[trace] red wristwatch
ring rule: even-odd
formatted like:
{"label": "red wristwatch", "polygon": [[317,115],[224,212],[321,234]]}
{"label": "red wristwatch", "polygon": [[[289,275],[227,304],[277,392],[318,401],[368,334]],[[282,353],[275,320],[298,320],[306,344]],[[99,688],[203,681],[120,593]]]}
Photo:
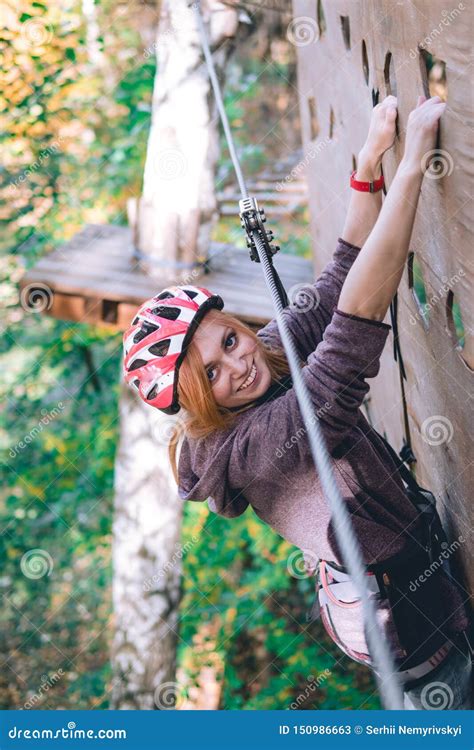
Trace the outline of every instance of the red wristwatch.
{"label": "red wristwatch", "polygon": [[355,179],[355,175],[358,170],[354,170],[351,175],[350,180],[350,187],[358,191],[374,193],[382,189],[384,185],[384,177],[382,173],[379,179],[372,181],[360,181]]}

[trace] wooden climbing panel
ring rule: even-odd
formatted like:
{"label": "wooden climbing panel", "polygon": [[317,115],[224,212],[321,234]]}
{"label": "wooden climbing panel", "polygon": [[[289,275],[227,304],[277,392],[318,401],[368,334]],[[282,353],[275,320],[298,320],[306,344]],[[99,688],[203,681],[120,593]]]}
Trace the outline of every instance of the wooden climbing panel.
{"label": "wooden climbing panel", "polygon": [[473,169],[473,106],[470,50],[473,31],[472,5],[468,3],[447,3],[439,0],[294,0],[291,30],[298,56],[298,83],[315,265],[318,271],[325,265],[344,222],[350,196],[349,178],[367,134],[373,102],[393,93],[398,99],[398,135],[394,147],[384,155],[383,168],[388,190],[403,153],[407,119],[420,94],[441,96],[448,104],[441,121],[438,156],[430,173],[425,175],[410,247],[412,254],[398,292],[400,344],[406,371],[404,404],[399,374],[390,339],[382,357],[380,374],[371,384],[370,414],[376,427],[399,450],[403,442],[405,409],[417,465],[417,479],[435,491],[442,513],[452,528],[452,538],[462,536],[461,552],[474,584],[474,566],[468,564],[474,547],[469,543],[472,515],[474,420],[472,416],[472,396],[474,381],[474,329],[472,243],[474,216],[470,186]]}

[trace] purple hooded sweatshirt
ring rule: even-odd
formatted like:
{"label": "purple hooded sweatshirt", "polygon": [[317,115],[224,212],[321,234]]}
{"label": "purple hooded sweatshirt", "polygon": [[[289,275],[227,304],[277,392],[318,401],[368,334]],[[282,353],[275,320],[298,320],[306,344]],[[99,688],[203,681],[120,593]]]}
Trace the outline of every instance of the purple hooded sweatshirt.
{"label": "purple hooded sweatshirt", "polygon": [[[331,460],[336,483],[350,513],[365,563],[382,562],[416,540],[418,513],[407,495],[403,481],[382,437],[368,423],[360,408],[369,387],[367,379],[377,376],[380,359],[391,325],[348,314],[336,308],[343,283],[360,249],[339,238],[334,257],[312,287],[315,304],[285,308],[284,315],[302,361],[306,363],[301,372],[310,395]],[[284,383],[273,385],[255,406],[238,415],[229,429],[215,432],[203,439],[184,438],[178,462],[179,493],[182,500],[207,501],[211,511],[228,518],[240,516],[250,504],[254,512],[284,538],[301,549],[306,558],[327,560],[343,566],[329,509],[312,457],[294,389]],[[459,590],[442,575],[442,594],[438,605],[444,607],[447,630],[452,634],[467,629],[467,617]],[[342,626],[356,651],[364,648],[360,614],[344,609]],[[269,347],[282,347],[276,319],[272,321],[256,334]],[[389,618],[385,617],[386,634],[397,652],[397,640]],[[426,638],[430,636],[430,621],[426,619]],[[426,601],[428,612],[434,603]]]}

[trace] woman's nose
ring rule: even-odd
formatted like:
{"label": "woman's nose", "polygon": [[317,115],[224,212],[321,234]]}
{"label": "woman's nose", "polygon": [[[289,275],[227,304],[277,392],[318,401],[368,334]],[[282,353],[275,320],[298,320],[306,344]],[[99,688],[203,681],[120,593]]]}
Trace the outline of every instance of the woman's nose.
{"label": "woman's nose", "polygon": [[242,378],[247,373],[248,367],[247,363],[241,359],[236,360],[232,360],[230,364],[231,374],[234,380]]}

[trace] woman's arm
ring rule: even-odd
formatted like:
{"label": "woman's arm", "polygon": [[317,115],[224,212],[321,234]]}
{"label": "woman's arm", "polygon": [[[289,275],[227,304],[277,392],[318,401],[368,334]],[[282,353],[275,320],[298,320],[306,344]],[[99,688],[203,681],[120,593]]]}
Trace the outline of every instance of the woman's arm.
{"label": "woman's arm", "polygon": [[[301,360],[305,361],[322,340],[324,332],[331,320],[338,303],[339,296],[344,282],[360,248],[350,244],[339,238],[333,258],[327,265],[316,281],[312,284],[303,284],[293,288],[292,303],[283,310],[283,316],[295,343]],[[268,348],[283,348],[276,319],[273,319],[263,328],[258,331],[258,335]]]}
{"label": "woman's arm", "polygon": [[[382,191],[371,193],[352,190],[347,216],[341,236],[345,241],[362,248],[377,220],[382,206]],[[358,168],[355,175],[356,179],[362,181],[373,181],[381,176],[381,157],[363,147],[359,154],[358,163]]]}
{"label": "woman's arm", "polygon": [[[352,190],[348,213],[343,232],[338,242],[334,256],[314,283],[302,285],[296,289],[290,306],[285,309],[283,314],[303,362],[313,352],[322,340],[326,328],[330,323],[338,302],[342,287],[349,271],[376,221],[380,210],[382,199],[380,191],[373,194]],[[395,122],[397,111],[397,98],[389,95],[383,102],[374,107],[366,141],[360,152],[356,178],[362,180],[370,180],[380,176],[380,166],[383,153],[392,146],[395,138]],[[282,348],[277,321],[273,320],[257,333],[269,346]]]}
{"label": "woman's arm", "polygon": [[377,321],[383,320],[401,279],[405,265],[416,212],[423,175],[422,165],[427,154],[434,149],[438,122],[446,106],[437,96],[427,100],[423,97],[419,97],[416,109],[411,112],[408,120],[405,153],[383,205],[379,218],[347,276],[340,294],[338,309],[344,312]]}
{"label": "woman's arm", "polygon": [[[366,181],[371,181],[380,177],[382,156],[393,144],[396,132],[395,125],[397,113],[397,99],[393,96],[388,96],[373,109],[368,135],[364,145],[359,153],[357,170],[355,176],[357,180]],[[382,192],[366,193],[352,189],[348,212],[341,237],[346,241],[361,248],[373,228],[379,214],[382,204]]]}

